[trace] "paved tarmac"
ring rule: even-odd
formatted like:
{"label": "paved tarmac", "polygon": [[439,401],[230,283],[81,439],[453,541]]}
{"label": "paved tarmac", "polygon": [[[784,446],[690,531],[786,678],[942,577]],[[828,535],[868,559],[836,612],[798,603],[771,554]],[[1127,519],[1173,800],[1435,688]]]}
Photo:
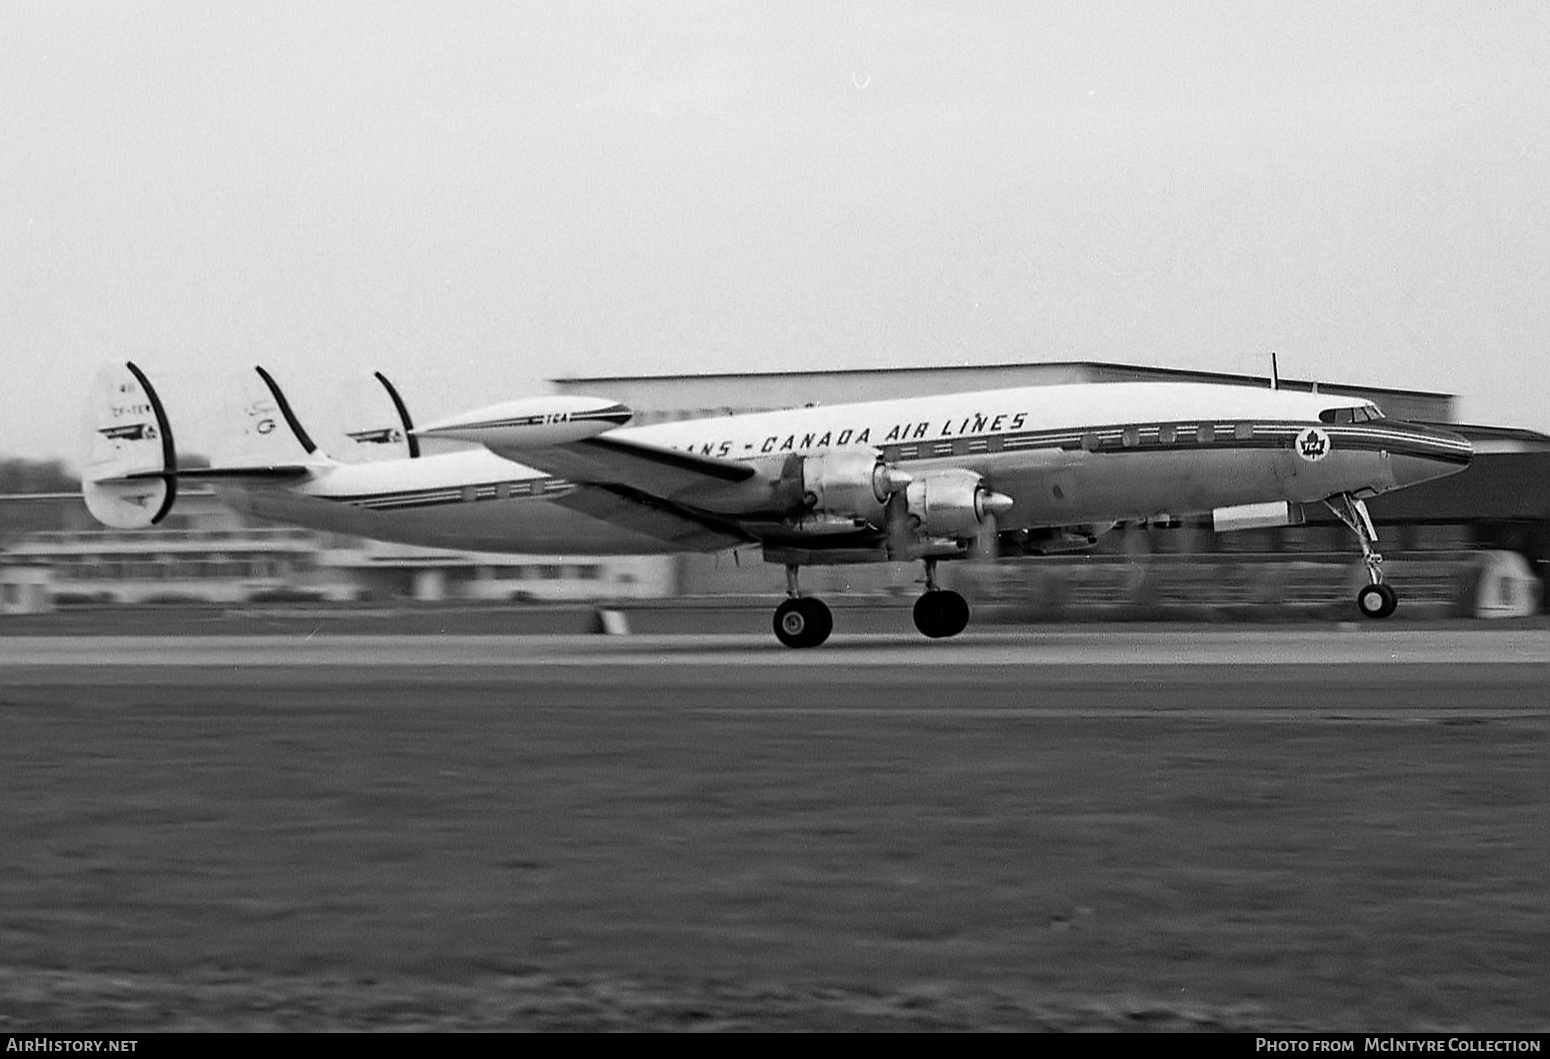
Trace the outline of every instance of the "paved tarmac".
{"label": "paved tarmac", "polygon": [[836,636],[818,649],[790,650],[764,634],[732,634],[606,636],[394,635],[18,636],[0,639],[0,667],[172,665],[196,667],[377,665],[423,667],[630,666],[775,666],[826,669],[860,666],[901,667],[1215,665],[1550,664],[1550,629],[1343,626],[1212,629],[1172,628],[1137,630],[1118,625],[1032,631],[972,631],[949,641],[929,641],[917,636],[869,633]]}

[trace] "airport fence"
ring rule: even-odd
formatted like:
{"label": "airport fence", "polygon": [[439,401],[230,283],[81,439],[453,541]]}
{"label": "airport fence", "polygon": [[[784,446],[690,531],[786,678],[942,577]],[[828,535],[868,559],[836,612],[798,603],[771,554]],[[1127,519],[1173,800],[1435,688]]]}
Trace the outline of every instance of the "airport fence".
{"label": "airport fence", "polygon": [[[1256,554],[1045,557],[966,565],[953,571],[953,586],[972,600],[977,620],[1008,623],[1084,620],[1264,620],[1341,619],[1353,615],[1355,593],[1366,581],[1365,566],[1347,554]],[[1541,611],[1543,596],[1533,575],[1496,575],[1501,565],[1493,553],[1400,554],[1385,559],[1384,577],[1401,599],[1400,615],[1412,619],[1488,616],[1527,616]]]}

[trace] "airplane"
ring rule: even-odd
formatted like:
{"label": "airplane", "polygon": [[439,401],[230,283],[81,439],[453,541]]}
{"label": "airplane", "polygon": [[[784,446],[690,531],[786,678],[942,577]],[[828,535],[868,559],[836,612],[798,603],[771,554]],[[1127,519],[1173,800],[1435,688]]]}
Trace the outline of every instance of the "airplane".
{"label": "airplane", "polygon": [[[180,481],[207,480],[227,505],[261,519],[410,544],[507,553],[609,555],[720,551],[754,546],[786,571],[786,598],[773,613],[773,633],[788,648],[823,644],[834,627],[829,606],[799,588],[802,566],[921,561],[926,585],[912,612],[919,632],[935,640],[958,635],[971,619],[964,597],[937,584],[937,565],[985,550],[1034,555],[1085,549],[1117,524],[1210,516],[1216,530],[1296,524],[1305,505],[1324,504],[1358,538],[1368,577],[1355,600],[1361,616],[1381,620],[1394,612],[1398,600],[1384,578],[1366,498],[1462,470],[1473,458],[1467,439],[1434,425],[1389,419],[1369,400],[1281,389],[1273,372],[1270,388],[1187,382],[1121,382],[1036,386],[801,408],[630,426],[632,410],[605,398],[557,395],[507,401],[416,427],[392,382],[376,373],[382,399],[373,419],[341,434],[362,453],[340,461],[318,448],[269,371],[244,373],[228,414],[227,433],[210,467],[181,468],[166,411],[150,380],[133,361],[104,366],[94,381],[84,420],[83,496],[92,514],[105,525],[127,529],[155,525],[172,509]],[[437,438],[466,443],[460,451],[425,453],[423,443]]]}

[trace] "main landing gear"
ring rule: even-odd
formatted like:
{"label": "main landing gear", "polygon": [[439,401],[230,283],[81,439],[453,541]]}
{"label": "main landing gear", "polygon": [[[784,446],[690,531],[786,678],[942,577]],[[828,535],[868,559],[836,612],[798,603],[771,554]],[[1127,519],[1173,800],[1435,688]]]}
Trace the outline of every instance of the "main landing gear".
{"label": "main landing gear", "polygon": [[1365,618],[1382,619],[1392,615],[1397,607],[1397,598],[1393,590],[1384,583],[1381,569],[1382,557],[1375,549],[1377,534],[1364,502],[1349,494],[1341,494],[1323,501],[1337,518],[1357,535],[1361,545],[1370,583],[1360,589],[1356,600],[1359,613]]}
{"label": "main landing gear", "polygon": [[954,637],[966,628],[970,614],[968,604],[960,594],[951,590],[940,589],[937,585],[935,573],[936,561],[928,559],[925,564],[927,591],[917,601],[913,610],[914,623],[920,632],[930,638],[936,639]]}
{"label": "main landing gear", "polygon": [[[800,596],[797,565],[787,565],[787,599],[776,609],[773,620],[774,633],[781,643],[790,648],[807,648],[819,646],[827,640],[833,629],[833,617],[829,607],[817,598]],[[926,560],[926,591],[915,603],[913,617],[917,629],[928,638],[939,639],[956,636],[966,628],[970,615],[968,604],[959,593],[939,588],[936,581],[936,560]]]}
{"label": "main landing gear", "polygon": [[833,629],[833,617],[829,607],[817,598],[799,596],[798,566],[788,564],[786,568],[788,598],[776,610],[773,621],[774,633],[783,645],[793,648],[816,647],[826,641]]}

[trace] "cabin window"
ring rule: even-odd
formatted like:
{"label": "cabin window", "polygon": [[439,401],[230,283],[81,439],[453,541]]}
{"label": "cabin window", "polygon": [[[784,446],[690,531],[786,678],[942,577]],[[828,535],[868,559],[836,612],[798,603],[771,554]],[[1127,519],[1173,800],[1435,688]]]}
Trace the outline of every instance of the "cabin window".
{"label": "cabin window", "polygon": [[1089,452],[1096,452],[1101,444],[1097,434],[1089,432],[1083,435],[1081,441],[1082,448]]}
{"label": "cabin window", "polygon": [[1234,432],[1235,439],[1241,441],[1247,441],[1252,440],[1253,434],[1253,427],[1252,423],[1246,422],[1240,422],[1235,425]]}
{"label": "cabin window", "polygon": [[1176,437],[1176,431],[1174,426],[1170,424],[1163,424],[1158,429],[1158,440],[1161,445],[1171,445],[1175,443]]}
{"label": "cabin window", "polygon": [[461,499],[465,502],[473,502],[477,500],[478,490],[476,486],[464,486],[461,491]]}
{"label": "cabin window", "polygon": [[1124,447],[1129,448],[1137,447],[1140,443],[1140,431],[1138,426],[1128,426],[1123,429],[1121,436],[1121,442]]}
{"label": "cabin window", "polygon": [[1198,426],[1196,433],[1197,441],[1201,444],[1209,444],[1215,441],[1215,429],[1213,424],[1209,423],[1203,423]]}

